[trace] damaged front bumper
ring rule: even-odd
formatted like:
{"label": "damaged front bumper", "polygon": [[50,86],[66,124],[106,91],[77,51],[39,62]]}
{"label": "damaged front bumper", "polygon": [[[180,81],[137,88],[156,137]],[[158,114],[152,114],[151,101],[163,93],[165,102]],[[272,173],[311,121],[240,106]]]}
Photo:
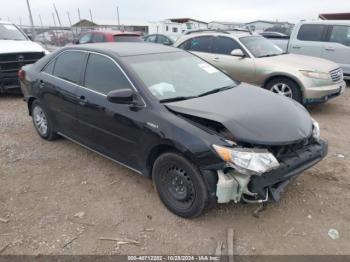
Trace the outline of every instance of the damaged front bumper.
{"label": "damaged front bumper", "polygon": [[278,201],[285,187],[294,179],[304,171],[317,163],[327,155],[328,149],[327,142],[321,140],[319,141],[315,141],[292,152],[279,156],[278,159],[280,166],[276,169],[261,175],[255,175],[249,176],[239,173],[233,169],[223,172],[222,170],[218,171],[218,178],[216,191],[217,203],[226,203],[232,201],[237,202],[242,201],[250,203],[260,203],[270,201]]}
{"label": "damaged front bumper", "polygon": [[321,160],[326,156],[328,151],[328,147],[327,142],[321,140],[319,141],[307,146],[300,149],[296,151],[291,154],[286,155],[279,158],[280,166],[279,168],[270,172],[264,174],[260,176],[252,176],[251,180],[248,187],[251,192],[256,193],[258,198],[264,198],[267,191],[269,194],[269,200],[278,201],[283,190],[286,186],[290,182],[304,171],[308,169],[313,166]]}

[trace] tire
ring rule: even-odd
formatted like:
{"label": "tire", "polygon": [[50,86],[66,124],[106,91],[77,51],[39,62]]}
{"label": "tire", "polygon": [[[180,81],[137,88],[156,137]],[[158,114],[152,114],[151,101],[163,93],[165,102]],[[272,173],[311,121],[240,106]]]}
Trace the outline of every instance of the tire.
{"label": "tire", "polygon": [[154,185],[162,202],[171,212],[181,217],[188,218],[192,218],[200,215],[207,205],[208,199],[208,190],[202,177],[198,169],[185,158],[177,153],[168,152],[163,154],[157,158],[153,166],[152,176]]}
{"label": "tire", "polygon": [[40,137],[46,140],[51,141],[56,139],[60,136],[54,131],[52,122],[48,116],[48,115],[38,100],[36,100],[32,103],[31,108],[31,113],[34,126],[36,130]]}
{"label": "tire", "polygon": [[[299,86],[297,83],[290,79],[285,77],[276,77],[278,78],[274,78],[267,83],[265,87],[265,89],[266,89],[275,93],[289,97],[295,100],[300,103],[302,103],[302,94]],[[285,90],[284,92],[282,91]]]}

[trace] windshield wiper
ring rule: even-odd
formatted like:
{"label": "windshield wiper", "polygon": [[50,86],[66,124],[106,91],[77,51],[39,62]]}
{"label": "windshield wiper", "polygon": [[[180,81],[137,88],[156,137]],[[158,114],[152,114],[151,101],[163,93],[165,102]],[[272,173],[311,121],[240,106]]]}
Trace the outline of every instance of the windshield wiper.
{"label": "windshield wiper", "polygon": [[211,90],[207,92],[201,94],[196,97],[200,97],[216,93],[226,90],[230,89],[234,87],[232,84],[231,86],[227,86]]}
{"label": "windshield wiper", "polygon": [[170,98],[160,100],[160,103],[174,102],[179,101],[185,100],[197,97],[195,96],[180,96],[176,97]]}

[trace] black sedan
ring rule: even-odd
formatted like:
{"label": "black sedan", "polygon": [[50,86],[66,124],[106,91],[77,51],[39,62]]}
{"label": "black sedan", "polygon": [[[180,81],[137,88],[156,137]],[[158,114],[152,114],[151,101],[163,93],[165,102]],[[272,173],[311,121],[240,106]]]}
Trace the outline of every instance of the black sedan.
{"label": "black sedan", "polygon": [[199,58],[184,51],[170,47],[145,43],[109,43],[66,47],[40,60],[32,66],[24,66],[21,72],[21,87],[37,132],[43,139],[52,140],[62,136],[152,179],[160,198],[169,210],[182,217],[193,217],[199,215],[211,203],[243,202],[256,203],[279,199],[281,191],[296,176],[322,159],[327,154],[327,144],[319,139],[319,127],[304,108],[292,100],[246,84],[236,82],[214,67]]}

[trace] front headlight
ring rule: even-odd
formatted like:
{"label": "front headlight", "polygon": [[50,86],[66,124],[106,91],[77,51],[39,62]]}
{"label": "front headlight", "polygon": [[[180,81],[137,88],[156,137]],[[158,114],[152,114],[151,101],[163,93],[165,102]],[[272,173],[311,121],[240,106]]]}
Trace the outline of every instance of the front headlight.
{"label": "front headlight", "polygon": [[313,137],[317,140],[321,139],[320,138],[320,128],[318,123],[315,119],[311,118],[312,119],[313,129]]}
{"label": "front headlight", "polygon": [[268,150],[264,149],[235,148],[229,148],[216,145],[213,145],[213,147],[220,157],[225,161],[231,164],[238,172],[249,175],[260,175],[271,170],[279,167],[279,163],[277,159]]}
{"label": "front headlight", "polygon": [[329,73],[313,71],[303,70],[299,70],[304,76],[315,79],[329,80],[330,78]]}

